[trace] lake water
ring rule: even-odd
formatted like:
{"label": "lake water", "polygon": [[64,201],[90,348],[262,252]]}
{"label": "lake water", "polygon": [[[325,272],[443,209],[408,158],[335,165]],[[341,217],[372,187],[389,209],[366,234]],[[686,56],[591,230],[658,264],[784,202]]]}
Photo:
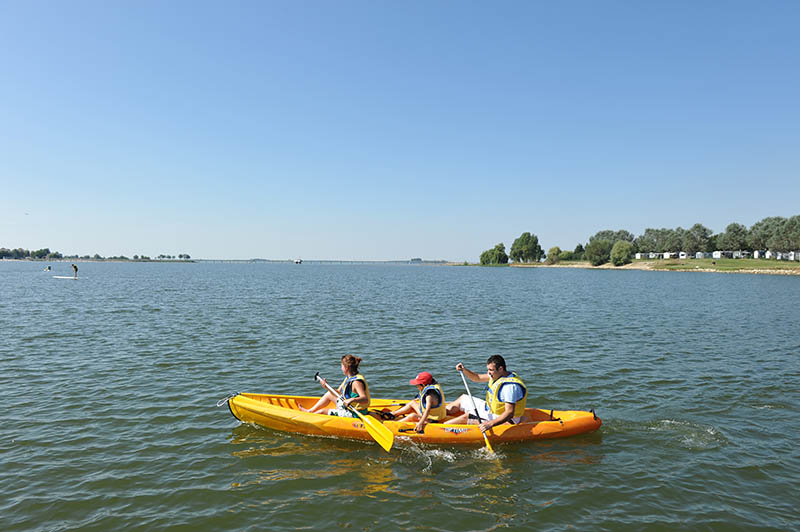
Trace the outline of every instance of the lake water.
{"label": "lake water", "polygon": [[[56,263],[48,274],[41,263],[0,261],[0,383],[4,405],[0,430],[0,530],[310,530],[342,528],[354,530],[798,530],[800,459],[796,444],[800,428],[800,277],[732,274],[389,265],[80,263],[79,281],[52,278],[72,274],[68,263]],[[422,369],[434,373],[451,399],[464,391],[455,363],[481,371],[489,354],[502,354],[529,386],[529,407],[595,410],[605,423],[598,433],[566,439],[494,446],[501,460],[490,460],[480,448],[421,447],[399,439],[390,454],[375,444],[291,435],[239,423],[215,403],[232,391],[320,395],[314,372],[338,381],[340,356],[358,354],[375,397],[412,397],[416,390],[407,381]]]}

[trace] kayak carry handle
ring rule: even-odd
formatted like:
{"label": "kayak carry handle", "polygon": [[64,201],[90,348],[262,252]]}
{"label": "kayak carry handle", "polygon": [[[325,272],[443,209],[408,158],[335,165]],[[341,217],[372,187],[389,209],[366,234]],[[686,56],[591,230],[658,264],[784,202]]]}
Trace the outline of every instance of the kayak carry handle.
{"label": "kayak carry handle", "polygon": [[240,394],[238,393],[240,392],[233,392],[226,397],[217,402],[215,406],[220,407],[224,405],[232,398]]}

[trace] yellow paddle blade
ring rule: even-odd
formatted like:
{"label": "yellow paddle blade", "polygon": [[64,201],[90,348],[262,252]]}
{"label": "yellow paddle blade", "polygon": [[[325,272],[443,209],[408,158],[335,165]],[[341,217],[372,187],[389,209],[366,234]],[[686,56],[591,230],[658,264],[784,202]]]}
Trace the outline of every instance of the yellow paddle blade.
{"label": "yellow paddle blade", "polygon": [[376,419],[369,416],[365,416],[356,410],[353,410],[363,422],[368,432],[382,448],[388,452],[390,451],[393,445],[394,435],[391,430],[390,430]]}
{"label": "yellow paddle blade", "polygon": [[488,437],[484,431],[483,435],[485,442],[487,450],[491,453],[494,454],[493,448],[492,448],[490,443]]}

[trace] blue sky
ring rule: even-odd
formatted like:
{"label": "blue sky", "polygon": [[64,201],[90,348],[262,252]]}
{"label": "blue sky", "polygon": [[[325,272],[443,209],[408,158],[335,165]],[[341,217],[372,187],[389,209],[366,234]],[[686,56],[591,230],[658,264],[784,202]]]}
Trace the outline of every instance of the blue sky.
{"label": "blue sky", "polygon": [[482,251],[504,241],[507,247],[525,230],[537,234],[543,247],[571,248],[601,229],[626,229],[638,235],[647,227],[687,227],[699,222],[720,233],[732,221],[749,226],[764,217],[800,215],[800,2],[457,2],[79,1],[70,2],[2,1],[0,11],[0,246],[119,256],[190,253],[195,258],[283,258],[380,260],[421,258],[476,261]]}

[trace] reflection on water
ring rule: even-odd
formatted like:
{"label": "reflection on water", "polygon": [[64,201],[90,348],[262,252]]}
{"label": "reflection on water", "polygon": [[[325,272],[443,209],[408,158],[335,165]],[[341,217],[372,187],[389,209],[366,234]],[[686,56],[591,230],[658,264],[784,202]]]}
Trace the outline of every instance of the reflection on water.
{"label": "reflection on water", "polygon": [[[232,487],[241,487],[252,483],[277,482],[302,479],[345,478],[357,478],[358,490],[340,486],[336,491],[337,495],[371,494],[390,491],[393,482],[413,476],[423,489],[433,489],[424,485],[437,483],[437,473],[449,469],[470,471],[467,483],[477,486],[502,486],[511,480],[515,473],[513,466],[508,464],[502,450],[493,455],[482,448],[433,447],[419,444],[411,440],[402,441],[388,453],[362,442],[283,433],[258,427],[242,424],[232,430],[230,443],[236,447],[230,454],[263,467],[264,459],[275,465],[271,468],[259,467],[250,471],[254,478],[245,483],[237,483]],[[592,463],[591,458],[570,450],[529,454],[532,460],[560,461],[564,463]],[[493,496],[490,490],[485,494],[490,500]],[[318,459],[308,460],[315,455]]]}
{"label": "reflection on water", "polygon": [[333,464],[336,467],[341,468],[340,471],[356,471],[359,476],[361,482],[350,488],[343,487],[335,492],[336,495],[357,497],[362,496],[375,497],[376,495],[390,492],[391,482],[395,479],[392,469],[387,462],[370,460],[365,465],[360,459],[346,459]]}
{"label": "reflection on water", "polygon": [[552,464],[568,465],[581,464],[599,464],[601,461],[601,457],[593,454],[586,453],[577,448],[569,451],[557,451],[537,453],[531,455],[531,459],[538,462],[544,462]]}
{"label": "reflection on water", "polygon": [[[521,509],[531,506],[530,494],[538,486],[535,480],[540,471],[556,468],[594,467],[602,462],[598,438],[580,438],[567,442],[538,442],[534,444],[510,444],[497,446],[495,454],[488,453],[484,447],[447,447],[422,445],[410,439],[400,439],[389,454],[375,446],[361,442],[284,433],[249,425],[241,425],[233,428],[229,442],[232,455],[243,462],[242,481],[231,483],[233,489],[251,489],[256,486],[262,494],[269,493],[268,503],[278,507],[287,497],[310,505],[322,500],[358,500],[373,499],[379,503],[401,504],[405,501],[425,512],[435,512],[443,503],[459,514],[459,522],[466,525],[481,523],[480,530],[491,530],[520,517]],[[555,503],[553,498],[537,501],[536,507],[543,508]],[[397,515],[394,524],[405,527],[404,516]],[[412,512],[408,519],[413,521],[417,516]]]}
{"label": "reflection on water", "polygon": [[[258,459],[259,466],[265,458],[275,467],[250,470],[251,480],[241,483],[233,483],[231,487],[238,488],[255,484],[316,479],[348,479],[346,482],[337,483],[333,490],[327,490],[329,494],[343,496],[368,496],[389,491],[390,483],[394,477],[389,460],[364,456],[364,446],[358,442],[347,441],[299,435],[289,435],[241,424],[233,430],[230,442],[235,445],[249,445],[246,449],[233,450],[232,455],[247,460]],[[330,455],[331,459],[310,462],[307,457],[315,455],[323,457]],[[349,478],[355,475],[358,479]]]}

